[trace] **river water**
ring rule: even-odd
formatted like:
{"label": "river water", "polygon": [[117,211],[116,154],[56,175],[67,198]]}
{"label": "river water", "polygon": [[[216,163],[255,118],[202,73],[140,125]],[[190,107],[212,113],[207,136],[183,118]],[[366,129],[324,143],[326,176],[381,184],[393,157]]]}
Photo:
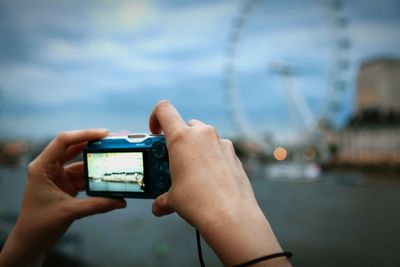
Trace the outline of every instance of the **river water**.
{"label": "river water", "polygon": [[[294,252],[292,260],[294,266],[400,266],[400,174],[396,172],[378,171],[362,172],[339,170],[323,172],[319,178],[311,182],[271,180],[266,176],[263,165],[249,173],[258,202],[265,213],[284,249]],[[197,255],[194,229],[177,215],[157,218],[151,214],[151,200],[129,199],[127,208],[79,220],[72,225],[65,238],[55,249],[61,253],[85,263],[85,266],[127,266],[199,266]],[[12,169],[0,167],[0,234],[3,241],[8,230],[7,223],[12,222],[18,213],[22,198],[25,179],[25,169]],[[206,266],[222,266],[212,251],[203,242]]]}

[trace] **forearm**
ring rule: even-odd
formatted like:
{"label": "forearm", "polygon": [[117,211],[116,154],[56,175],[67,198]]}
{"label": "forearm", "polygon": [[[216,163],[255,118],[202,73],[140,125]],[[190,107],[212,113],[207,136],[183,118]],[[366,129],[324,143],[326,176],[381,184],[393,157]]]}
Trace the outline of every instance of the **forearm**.
{"label": "forearm", "polygon": [[[283,251],[282,250],[269,224],[261,210],[257,206],[251,210],[241,211],[237,213],[231,213],[222,217],[219,222],[209,221],[208,225],[204,225],[199,229],[204,238],[217,254],[223,263],[227,266],[232,266],[243,263],[256,258]],[[291,266],[288,260],[284,257],[258,263],[253,266]]]}
{"label": "forearm", "polygon": [[24,240],[19,237],[17,232],[15,228],[14,228],[9,235],[5,244],[0,254],[0,267],[37,267],[41,266],[45,255],[45,253],[36,252],[36,248],[31,246],[28,241]]}
{"label": "forearm", "polygon": [[[198,120],[192,120],[185,122],[176,109],[168,101],[162,101],[156,106],[151,115],[149,124],[152,133],[159,133],[164,132],[168,148],[172,184],[169,191],[156,199],[153,205],[153,213],[157,216],[165,215],[175,211],[183,218],[196,227],[224,264],[232,266],[247,262],[254,259],[282,251],[268,222],[256,202],[251,185],[241,163],[235,153],[234,146],[230,140],[220,138],[215,128]],[[258,264],[258,266],[291,266],[286,258],[278,258]]]}

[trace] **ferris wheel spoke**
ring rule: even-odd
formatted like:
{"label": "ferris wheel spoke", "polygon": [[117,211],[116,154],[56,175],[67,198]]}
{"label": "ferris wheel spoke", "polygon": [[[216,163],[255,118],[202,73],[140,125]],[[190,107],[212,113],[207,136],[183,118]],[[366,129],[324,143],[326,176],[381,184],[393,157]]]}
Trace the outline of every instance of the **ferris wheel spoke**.
{"label": "ferris wheel spoke", "polygon": [[[283,86],[290,104],[289,108],[299,119],[294,120],[297,122],[302,121],[302,128],[306,128],[309,132],[314,131],[322,124],[321,121],[329,121],[323,125],[331,125],[330,119],[332,115],[342,111],[341,103],[339,94],[347,90],[347,85],[343,73],[349,70],[350,66],[350,61],[345,54],[351,48],[352,44],[349,37],[345,33],[349,25],[349,20],[343,13],[344,5],[343,1],[337,0],[323,0],[328,11],[328,16],[325,17],[330,24],[330,42],[332,51],[330,61],[331,61],[327,89],[325,95],[321,101],[322,105],[319,109],[311,108],[304,95],[298,86],[295,79],[296,71],[288,64],[280,64],[272,63],[270,68],[280,75]],[[245,112],[242,100],[238,92],[240,83],[237,79],[237,60],[240,52],[238,43],[242,42],[243,37],[243,32],[246,28],[250,17],[253,11],[259,9],[254,7],[262,0],[244,0],[239,7],[236,15],[233,19],[228,33],[227,44],[225,48],[226,65],[224,73],[225,75],[225,87],[230,115],[234,126],[237,132],[250,139],[256,138],[250,122]],[[316,110],[321,112],[315,113]]]}

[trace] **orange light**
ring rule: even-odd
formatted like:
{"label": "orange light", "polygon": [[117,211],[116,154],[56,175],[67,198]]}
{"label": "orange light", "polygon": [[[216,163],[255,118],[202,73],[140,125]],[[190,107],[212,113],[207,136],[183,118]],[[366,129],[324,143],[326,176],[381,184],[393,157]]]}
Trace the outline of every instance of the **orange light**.
{"label": "orange light", "polygon": [[279,161],[282,161],[286,159],[288,154],[287,150],[285,148],[281,147],[277,147],[274,151],[274,158]]}

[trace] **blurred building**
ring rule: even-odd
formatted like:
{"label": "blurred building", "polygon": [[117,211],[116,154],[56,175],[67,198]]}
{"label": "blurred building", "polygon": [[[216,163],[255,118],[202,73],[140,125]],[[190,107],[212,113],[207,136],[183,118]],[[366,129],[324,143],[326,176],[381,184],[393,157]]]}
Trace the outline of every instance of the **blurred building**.
{"label": "blurred building", "polygon": [[400,113],[400,60],[392,59],[379,59],[367,62],[362,65],[357,78],[356,112],[356,114],[361,114],[366,111],[376,110],[382,113]]}
{"label": "blurred building", "polygon": [[377,59],[366,62],[361,65],[357,79],[357,91],[355,101],[355,111],[345,128],[338,132],[332,132],[327,134],[325,140],[331,148],[332,160],[335,164],[384,166],[391,165],[400,166],[400,60],[388,58],[386,59]]}

